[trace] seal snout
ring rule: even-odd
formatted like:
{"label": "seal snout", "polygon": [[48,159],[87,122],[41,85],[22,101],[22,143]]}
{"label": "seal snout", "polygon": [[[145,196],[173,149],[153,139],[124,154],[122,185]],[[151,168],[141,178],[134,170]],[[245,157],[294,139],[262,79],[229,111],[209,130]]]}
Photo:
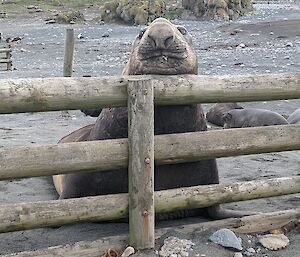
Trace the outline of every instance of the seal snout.
{"label": "seal snout", "polygon": [[152,47],[156,50],[165,50],[169,48],[171,46],[175,39],[175,35],[172,29],[168,24],[162,25],[163,26],[158,26],[158,24],[154,24],[157,26],[154,26],[149,29],[148,36],[148,40]]}

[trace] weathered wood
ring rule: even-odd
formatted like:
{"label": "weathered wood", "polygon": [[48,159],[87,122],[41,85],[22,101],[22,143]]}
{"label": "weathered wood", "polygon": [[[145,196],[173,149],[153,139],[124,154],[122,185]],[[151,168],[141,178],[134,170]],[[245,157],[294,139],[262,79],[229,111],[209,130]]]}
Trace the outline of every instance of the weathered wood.
{"label": "weathered wood", "polygon": [[[117,195],[112,195],[88,197],[73,199],[26,203],[6,204],[2,204],[0,210],[0,232],[5,232],[37,228],[51,226],[55,226],[77,222],[90,221],[102,221],[118,219],[128,216],[128,194],[119,194]],[[198,186],[187,188],[174,189],[155,192],[155,212],[159,213],[179,210],[184,209],[201,208],[217,204],[276,196],[296,193],[300,193],[300,176],[294,176],[296,177],[271,179],[260,181],[252,181],[227,184]]]}
{"label": "weathered wood", "polygon": [[74,47],[74,29],[66,29],[66,34],[64,58],[63,75],[65,77],[71,77],[73,72],[73,65]]}
{"label": "weathered wood", "polygon": [[[300,150],[300,124],[287,125],[263,127],[221,130],[155,136],[155,161],[158,165],[174,163],[181,163],[213,158],[280,151]],[[128,139],[115,139],[109,140],[74,143],[67,143],[55,145],[28,146],[20,147],[4,147],[0,148],[0,180],[18,178],[50,175],[89,171],[98,171],[115,169],[128,166]],[[95,155],[95,152],[102,154]]]}
{"label": "weathered wood", "polygon": [[[7,70],[11,70],[12,68],[12,61],[11,57],[12,59],[11,51],[7,52],[6,53],[6,59],[11,61],[7,62]],[[11,45],[7,45],[7,48],[10,49],[11,49]]]}
{"label": "weathered wood", "polygon": [[[74,30],[72,29],[66,29],[66,36],[65,45],[64,56],[63,75],[65,77],[72,77],[73,70],[73,66],[74,48]],[[68,111],[67,110],[63,110],[62,112],[62,116],[64,117],[68,117],[69,115]]]}
{"label": "weathered wood", "polygon": [[0,63],[10,63],[13,61],[10,59],[0,59]]}
{"label": "weathered wood", "polygon": [[[292,221],[295,221],[300,218],[300,208],[290,210],[266,213],[239,218],[233,218],[221,220],[177,226],[159,229],[154,230],[156,238],[159,238],[170,230],[185,233],[192,233],[196,234],[202,231],[212,228],[218,229],[223,228],[228,228],[240,233],[259,233],[266,232],[272,229],[279,228],[287,224]],[[56,246],[34,251],[29,251],[13,254],[4,255],[1,257],[54,257],[58,256],[71,257],[98,257],[109,249],[114,249],[118,251],[123,250],[128,244],[128,238],[125,234],[120,236],[108,237],[93,241],[83,241],[72,244]]]}
{"label": "weathered wood", "polygon": [[221,220],[190,224],[186,225],[181,225],[180,227],[176,227],[164,228],[156,230],[156,238],[166,233],[170,230],[176,230],[180,232],[191,233],[195,233],[207,230],[207,229],[214,228],[219,229],[224,228],[228,228],[238,233],[246,234],[253,233],[263,233],[273,229],[281,228],[291,222],[297,221],[300,217],[300,208],[293,209],[266,213],[261,213],[254,215],[247,216],[239,218],[230,218]]}
{"label": "weathered wood", "polygon": [[0,48],[0,53],[4,53],[11,52],[11,49],[9,48]]}
{"label": "weathered wood", "polygon": [[71,244],[49,247],[45,249],[41,249],[33,251],[26,251],[18,253],[13,254],[1,255],[1,257],[9,257],[13,256],[18,257],[62,257],[100,257],[110,249],[112,249],[120,253],[123,251],[128,244],[129,240],[127,235],[123,235],[121,236],[107,237],[94,241],[82,241]]}
{"label": "weathered wood", "polygon": [[300,98],[300,72],[298,73],[273,74],[234,76],[203,76],[197,75],[161,76],[126,76],[110,77],[88,78],[56,78],[4,79],[0,80],[0,113],[45,111],[98,108],[122,106],[126,106],[127,100],[127,87],[129,79],[145,79],[149,77],[153,79],[155,103],[161,105],[177,105],[191,103],[246,101],[290,99]]}
{"label": "weathered wood", "polygon": [[153,88],[151,80],[140,81],[131,81],[128,86],[128,137],[129,153],[128,176],[129,204],[129,218],[130,244],[139,250],[153,248],[154,246],[154,219],[155,215],[154,208],[154,113]]}

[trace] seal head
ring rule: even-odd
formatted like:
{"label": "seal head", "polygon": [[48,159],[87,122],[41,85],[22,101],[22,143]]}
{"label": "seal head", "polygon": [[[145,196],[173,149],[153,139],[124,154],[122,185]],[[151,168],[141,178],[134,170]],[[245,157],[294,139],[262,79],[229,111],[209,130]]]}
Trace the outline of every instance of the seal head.
{"label": "seal head", "polygon": [[142,75],[151,74],[168,75],[191,74],[197,74],[198,67],[196,53],[193,47],[192,38],[186,29],[182,26],[176,26],[164,18],[158,18],[148,27],[142,30],[136,38],[134,42],[130,58],[122,73],[125,75]]}

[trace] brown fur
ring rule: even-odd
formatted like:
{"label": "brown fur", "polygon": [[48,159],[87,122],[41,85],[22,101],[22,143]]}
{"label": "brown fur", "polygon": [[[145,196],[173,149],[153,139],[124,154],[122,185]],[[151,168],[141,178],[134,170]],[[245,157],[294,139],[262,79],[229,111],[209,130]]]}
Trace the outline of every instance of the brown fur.
{"label": "brown fur", "polygon": [[[191,38],[185,29],[174,25],[165,19],[160,18],[156,20],[144,31],[136,38],[130,58],[122,73],[127,75],[138,74],[166,74],[170,75],[179,74],[197,74],[197,58],[192,43]],[[95,195],[127,192],[128,188],[127,169],[118,169],[104,172],[84,173],[78,173],[62,175],[61,180],[55,179],[58,183],[57,188],[61,189],[60,199]],[[188,163],[167,165],[159,166],[155,166],[155,190],[219,183],[218,171],[215,159]],[[203,131],[207,130],[205,118],[200,104],[194,104],[192,105],[155,107],[155,120],[154,124],[155,135],[199,131]],[[128,133],[127,108],[111,108],[103,109],[98,118],[94,126],[78,130],[63,138],[60,142],[69,142],[90,140],[99,140],[119,138],[126,138]],[[204,209],[199,209],[195,212],[183,211],[179,216],[192,215],[202,213],[206,211],[209,216],[215,218],[223,218],[231,216],[240,216],[240,214],[225,212],[219,205]],[[86,133],[90,128],[90,134]],[[179,217],[170,215],[167,217]]]}
{"label": "brown fur", "polygon": [[225,114],[229,111],[235,109],[242,109],[244,108],[236,103],[216,103],[209,109],[206,115],[206,117],[207,121],[211,123],[219,126],[223,126],[224,124],[224,114]]}

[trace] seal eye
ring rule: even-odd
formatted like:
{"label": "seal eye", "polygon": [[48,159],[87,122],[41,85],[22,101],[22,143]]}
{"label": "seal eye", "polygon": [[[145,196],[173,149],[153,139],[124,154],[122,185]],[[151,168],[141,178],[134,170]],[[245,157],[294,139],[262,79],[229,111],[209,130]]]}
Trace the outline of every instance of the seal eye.
{"label": "seal eye", "polygon": [[186,28],[182,26],[177,26],[177,28],[182,35],[186,35],[188,33]]}
{"label": "seal eye", "polygon": [[138,35],[138,37],[140,40],[143,36],[147,28],[143,28],[145,29],[141,29]]}

